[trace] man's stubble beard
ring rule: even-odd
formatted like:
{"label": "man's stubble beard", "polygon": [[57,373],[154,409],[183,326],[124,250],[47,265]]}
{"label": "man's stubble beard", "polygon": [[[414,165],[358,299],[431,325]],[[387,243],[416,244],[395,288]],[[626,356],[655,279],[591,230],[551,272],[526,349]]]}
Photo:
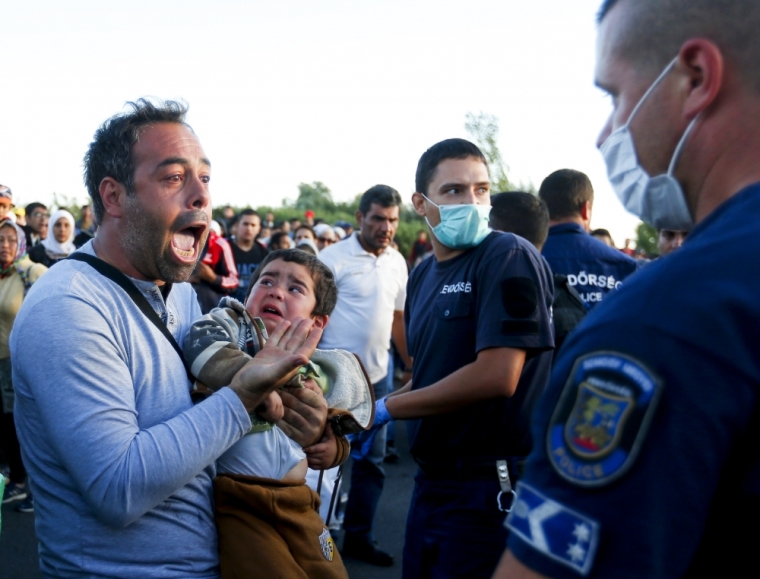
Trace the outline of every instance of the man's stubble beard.
{"label": "man's stubble beard", "polygon": [[134,193],[126,195],[125,210],[129,213],[127,218],[122,241],[124,248],[131,257],[132,265],[147,278],[170,283],[177,283],[186,281],[194,270],[200,256],[202,243],[199,247],[199,254],[193,264],[185,265],[170,261],[166,254],[170,244],[172,231],[167,232],[165,224],[154,218],[141,206]]}

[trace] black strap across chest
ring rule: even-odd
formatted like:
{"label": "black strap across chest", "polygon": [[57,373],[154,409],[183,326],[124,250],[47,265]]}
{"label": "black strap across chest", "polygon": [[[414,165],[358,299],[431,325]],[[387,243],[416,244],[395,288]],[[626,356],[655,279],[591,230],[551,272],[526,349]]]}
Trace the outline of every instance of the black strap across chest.
{"label": "black strap across chest", "polygon": [[163,335],[170,343],[180,358],[190,381],[194,381],[181,348],[167,327],[145,297],[129,278],[115,267],[95,256],[76,251],[67,258],[87,263],[102,275],[118,284],[132,299],[135,304]]}

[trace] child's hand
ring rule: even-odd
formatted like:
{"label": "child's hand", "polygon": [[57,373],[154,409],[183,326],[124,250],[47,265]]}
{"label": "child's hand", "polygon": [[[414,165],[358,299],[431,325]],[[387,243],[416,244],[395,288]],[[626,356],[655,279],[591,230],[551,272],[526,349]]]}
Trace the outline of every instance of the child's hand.
{"label": "child's hand", "polygon": [[264,419],[270,422],[276,422],[280,420],[284,417],[284,408],[281,397],[275,392],[271,392],[265,399],[263,403],[257,408],[257,413]]}
{"label": "child's hand", "polygon": [[317,470],[323,470],[332,467],[335,462],[338,451],[336,438],[332,428],[328,426],[325,430],[323,437],[318,443],[303,449],[307,456],[308,467]]}

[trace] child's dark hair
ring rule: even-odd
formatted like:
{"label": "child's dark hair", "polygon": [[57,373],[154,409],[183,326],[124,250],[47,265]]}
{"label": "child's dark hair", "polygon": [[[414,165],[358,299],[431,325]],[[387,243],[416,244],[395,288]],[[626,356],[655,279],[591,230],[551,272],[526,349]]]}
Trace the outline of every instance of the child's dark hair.
{"label": "child's dark hair", "polygon": [[251,276],[245,299],[247,301],[253,287],[258,280],[261,273],[268,264],[276,260],[295,263],[307,267],[314,283],[316,302],[312,315],[330,315],[334,309],[337,301],[337,288],[332,271],[315,256],[300,249],[279,249],[268,254]]}

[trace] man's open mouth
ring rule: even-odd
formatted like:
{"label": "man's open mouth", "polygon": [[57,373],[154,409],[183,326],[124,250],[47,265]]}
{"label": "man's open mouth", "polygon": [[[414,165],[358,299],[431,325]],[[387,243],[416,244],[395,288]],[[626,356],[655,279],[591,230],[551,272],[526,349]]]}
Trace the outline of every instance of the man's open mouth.
{"label": "man's open mouth", "polygon": [[178,231],[173,234],[171,243],[175,253],[181,260],[191,261],[197,258],[200,245],[200,241],[207,230],[207,225],[203,224],[195,224]]}

